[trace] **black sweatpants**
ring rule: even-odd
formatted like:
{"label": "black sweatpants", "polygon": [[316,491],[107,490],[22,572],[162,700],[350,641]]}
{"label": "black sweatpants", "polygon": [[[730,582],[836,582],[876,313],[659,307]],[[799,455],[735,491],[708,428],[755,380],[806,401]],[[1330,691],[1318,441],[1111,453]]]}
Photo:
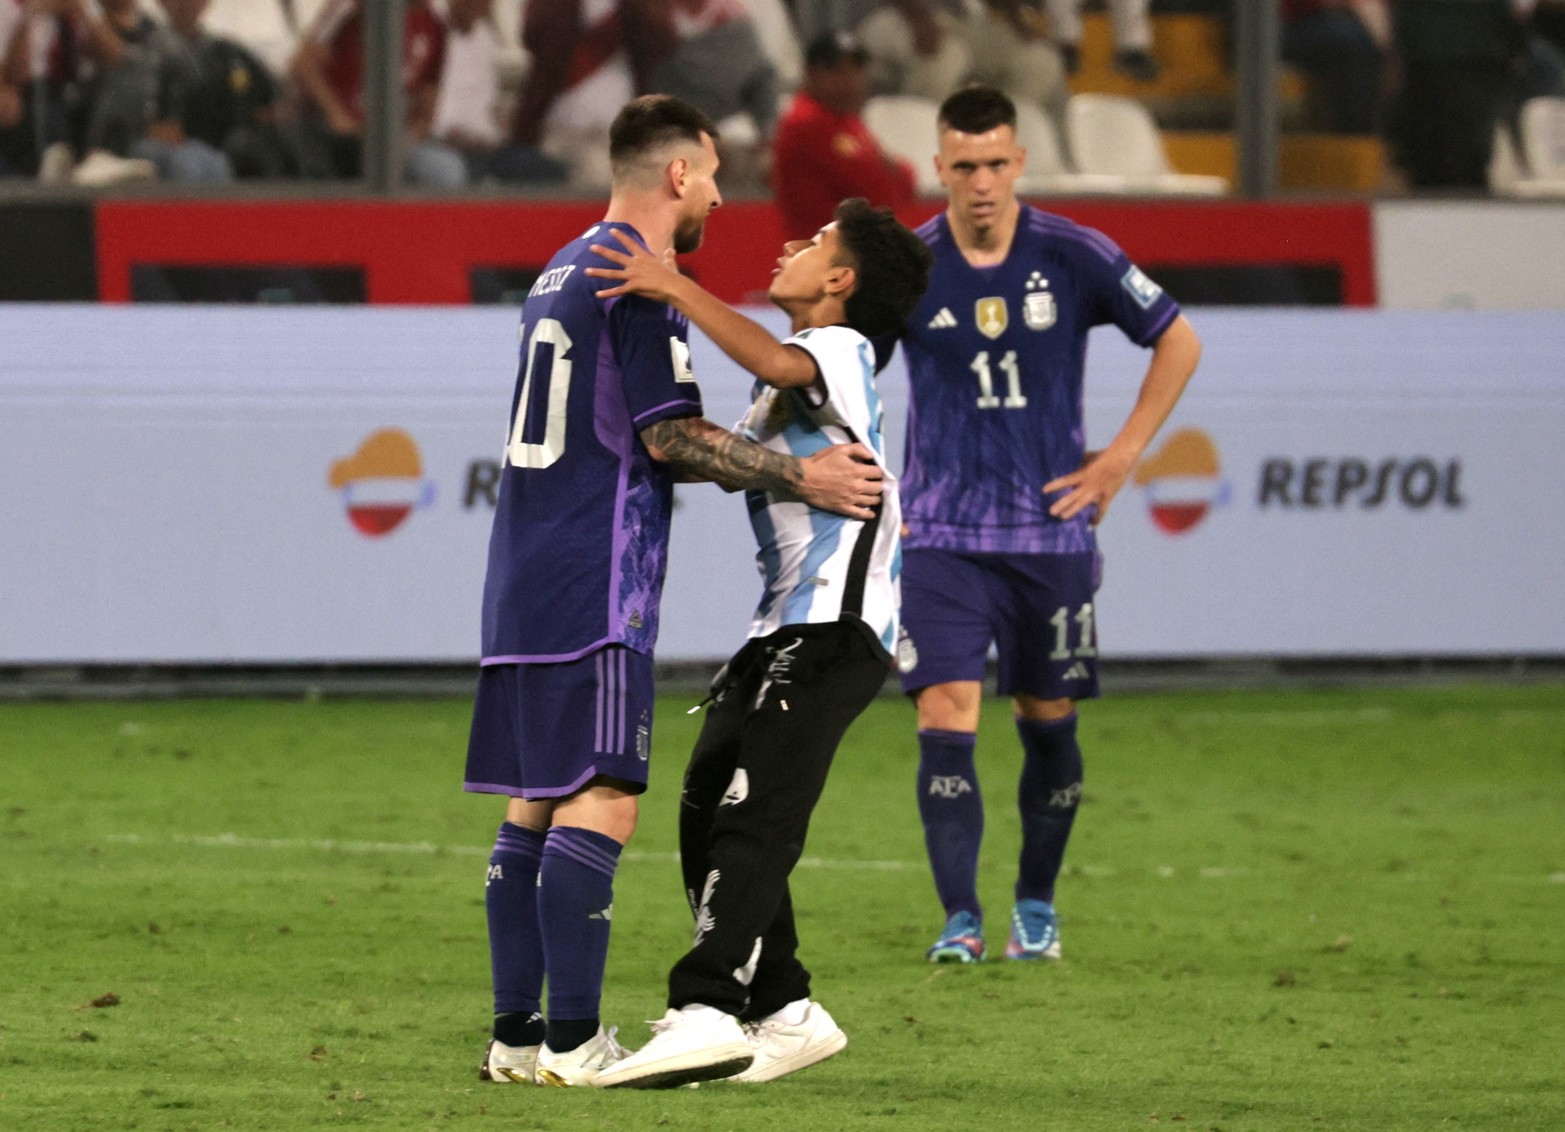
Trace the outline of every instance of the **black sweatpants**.
{"label": "black sweatpants", "polygon": [[687,769],[680,811],[680,849],[687,896],[696,919],[696,943],[671,971],[669,1005],[675,1009],[698,1002],[753,1021],[809,994],[809,974],[799,961],[788,877],[802,854],[810,818],[823,789],[838,744],[849,725],[875,697],[890,669],[863,626],[845,622],[791,626],[749,643],[729,661],[714,687],[714,698]]}

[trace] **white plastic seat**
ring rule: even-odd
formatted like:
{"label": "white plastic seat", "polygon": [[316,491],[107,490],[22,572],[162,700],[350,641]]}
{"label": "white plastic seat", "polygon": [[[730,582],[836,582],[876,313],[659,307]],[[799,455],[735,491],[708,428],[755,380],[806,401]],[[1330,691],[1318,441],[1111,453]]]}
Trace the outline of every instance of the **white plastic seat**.
{"label": "white plastic seat", "polygon": [[325,7],[329,0],[292,0],[292,6],[297,33],[302,37],[309,32],[321,10]]}
{"label": "white plastic seat", "polygon": [[1503,122],[1497,122],[1494,128],[1490,159],[1487,169],[1487,182],[1493,195],[1510,196],[1517,195],[1516,186],[1527,176],[1509,130]]}
{"label": "white plastic seat", "polygon": [[1101,94],[1080,94],[1072,96],[1066,106],[1066,129],[1070,152],[1080,173],[1114,175],[1125,178],[1127,191],[1199,196],[1226,195],[1232,187],[1225,177],[1174,173],[1169,164],[1156,123],[1145,106],[1135,99]]}
{"label": "white plastic seat", "polygon": [[1017,182],[1017,191],[1024,195],[1077,194],[1124,194],[1128,188],[1126,178],[1112,174],[1090,174],[1075,172],[1069,165],[1053,122],[1042,109],[1030,103],[1023,102],[1016,105],[1017,116],[1016,131],[1017,141],[1026,151],[1025,173]]}
{"label": "white plastic seat", "polygon": [[1492,194],[1525,199],[1565,199],[1565,168],[1540,177],[1530,155],[1535,151],[1547,169],[1550,158],[1550,130],[1560,129],[1559,148],[1565,148],[1565,114],[1560,117],[1556,126],[1549,121],[1556,111],[1554,107],[1546,105],[1534,107],[1534,103],[1559,103],[1565,107],[1565,100],[1534,98],[1524,105],[1520,121],[1524,152],[1518,151],[1509,128],[1502,122],[1495,125],[1491,159],[1488,168],[1488,183]]}
{"label": "white plastic seat", "polygon": [[525,77],[531,60],[521,45],[522,0],[497,0],[493,7],[493,16],[499,47],[502,83],[509,91],[518,88]]}
{"label": "white plastic seat", "polygon": [[922,195],[938,195],[943,191],[933,162],[938,150],[937,125],[939,106],[934,100],[914,95],[883,95],[869,99],[863,112],[863,119],[870,132],[888,153],[906,160],[914,167],[916,191]]}
{"label": "white plastic seat", "polygon": [[249,49],[276,75],[285,75],[297,45],[297,37],[280,0],[211,0],[203,18],[203,26],[212,34],[232,40]]}
{"label": "white plastic seat", "polygon": [[798,34],[789,11],[781,0],[743,0],[755,29],[762,51],[776,70],[779,90],[791,91],[799,87],[803,75],[803,57]]}
{"label": "white plastic seat", "polygon": [[1534,179],[1553,180],[1565,178],[1565,97],[1534,97],[1523,103],[1519,117],[1521,146],[1526,169]]}

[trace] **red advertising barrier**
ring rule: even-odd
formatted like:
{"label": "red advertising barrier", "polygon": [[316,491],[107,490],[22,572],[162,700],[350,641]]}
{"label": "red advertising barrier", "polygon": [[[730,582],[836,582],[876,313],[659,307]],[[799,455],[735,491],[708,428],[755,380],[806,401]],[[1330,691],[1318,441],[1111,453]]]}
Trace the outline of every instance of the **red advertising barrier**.
{"label": "red advertising barrier", "polygon": [[[378,304],[465,304],[474,300],[473,272],[540,269],[557,248],[602,216],[602,201],[383,202],[379,201],[187,201],[103,201],[95,209],[99,296],[104,301],[127,302],[136,297],[132,281],[137,268],[347,268],[363,274],[363,300]],[[1372,307],[1376,301],[1370,210],[1363,204],[1290,204],[1218,202],[1047,201],[1044,207],[1107,233],[1146,268],[1276,268],[1327,269],[1338,281],[1340,303]],[[727,204],[711,217],[705,246],[687,259],[688,269],[729,303],[754,299],[764,290],[783,239],[779,216],[769,202],[746,201]],[[904,211],[903,220],[917,224],[937,210],[940,202],[927,200]]]}

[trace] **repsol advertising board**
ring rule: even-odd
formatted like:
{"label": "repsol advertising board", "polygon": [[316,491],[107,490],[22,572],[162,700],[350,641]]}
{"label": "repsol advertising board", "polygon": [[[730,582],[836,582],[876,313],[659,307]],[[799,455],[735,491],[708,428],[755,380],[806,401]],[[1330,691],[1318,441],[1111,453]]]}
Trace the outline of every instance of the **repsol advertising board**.
{"label": "repsol advertising board", "polygon": [[[0,310],[0,481],[12,487],[0,495],[0,663],[151,663],[396,662],[477,660],[479,597],[518,354],[515,311],[463,308],[387,310],[34,306]],[[1565,615],[1556,593],[1565,526],[1553,519],[1565,494],[1565,315],[1192,310],[1206,353],[1184,399],[1134,470],[1099,528],[1107,568],[1095,605],[1105,656],[1565,654]],[[739,645],[760,590],[744,502],[707,484],[679,486],[658,654],[665,659],[721,659]],[[1150,355],[1099,329],[1088,354],[1088,446],[1106,444],[1129,412]],[[751,382],[697,334],[691,349],[709,417],[730,424],[741,416]],[[882,376],[893,467],[898,467],[907,390],[900,355]],[[785,329],[777,311],[751,310],[776,332]]]}

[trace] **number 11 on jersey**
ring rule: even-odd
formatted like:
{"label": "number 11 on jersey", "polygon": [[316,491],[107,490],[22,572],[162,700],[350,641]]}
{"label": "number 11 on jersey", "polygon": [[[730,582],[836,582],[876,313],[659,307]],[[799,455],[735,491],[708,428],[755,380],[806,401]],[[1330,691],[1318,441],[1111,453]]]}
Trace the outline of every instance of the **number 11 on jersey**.
{"label": "number 11 on jersey", "polygon": [[980,351],[969,366],[978,376],[980,394],[976,403],[978,408],[987,409],[999,407],[1012,408],[1024,408],[1027,404],[1027,398],[1021,393],[1019,368],[1015,350],[1008,350],[997,363],[1007,378],[1007,394],[1003,400],[995,395],[993,377],[990,368],[988,351]]}

